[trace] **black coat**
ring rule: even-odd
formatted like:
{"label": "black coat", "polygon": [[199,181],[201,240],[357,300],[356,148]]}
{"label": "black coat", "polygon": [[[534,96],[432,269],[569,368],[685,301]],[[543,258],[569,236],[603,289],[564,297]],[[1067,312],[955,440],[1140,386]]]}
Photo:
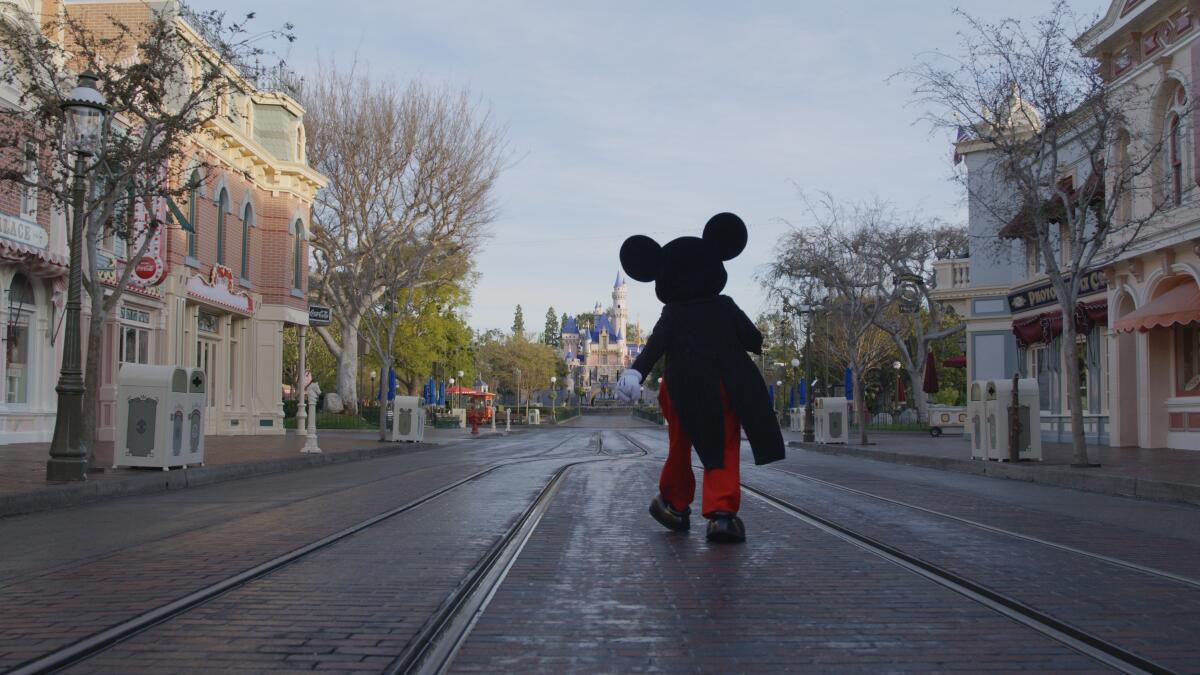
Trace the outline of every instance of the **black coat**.
{"label": "black coat", "polygon": [[747,352],[761,353],[763,339],[761,333],[730,297],[721,295],[666,304],[645,348],[632,365],[645,378],[661,356],[666,356],[665,375],[671,403],[706,468],[722,468],[724,428],[720,390],[723,382],[729,400],[752,447],[755,463],[761,465],[784,458],[784,442],[764,381]]}

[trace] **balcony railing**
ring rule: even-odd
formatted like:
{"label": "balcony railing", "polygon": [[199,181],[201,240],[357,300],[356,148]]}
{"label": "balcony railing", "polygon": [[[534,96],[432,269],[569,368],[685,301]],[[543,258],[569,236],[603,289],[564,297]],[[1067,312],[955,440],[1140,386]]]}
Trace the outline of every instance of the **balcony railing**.
{"label": "balcony railing", "polygon": [[970,258],[939,260],[934,263],[936,286],[938,290],[964,289],[970,287]]}
{"label": "balcony railing", "polygon": [[[230,64],[259,91],[283,93],[294,99],[299,100],[302,93],[303,79],[294,72],[282,60],[273,65],[264,65],[256,59],[253,63],[243,59],[231,59]],[[186,4],[179,3],[179,16],[204,40],[214,47],[227,41],[214,29],[222,15],[218,12],[202,12],[193,9]]]}

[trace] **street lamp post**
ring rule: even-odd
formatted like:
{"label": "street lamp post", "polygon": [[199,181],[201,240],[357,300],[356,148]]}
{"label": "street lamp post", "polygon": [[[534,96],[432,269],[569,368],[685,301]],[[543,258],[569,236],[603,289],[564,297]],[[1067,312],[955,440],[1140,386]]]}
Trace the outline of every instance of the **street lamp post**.
{"label": "street lamp post", "polygon": [[552,375],[550,379],[551,385],[551,390],[550,394],[552,405],[552,410],[556,413],[556,403],[557,395],[555,390],[555,386],[557,381],[557,377]]}
{"label": "street lamp post", "polygon": [[65,118],[65,141],[75,158],[72,192],[72,221],[70,248],[70,263],[66,309],[63,359],[56,391],[58,395],[55,425],[46,468],[46,479],[50,481],[77,481],[86,479],[88,460],[86,445],[90,440],[83,438],[83,397],[85,390],[82,369],[80,330],[82,279],[82,251],[85,222],[84,203],[86,187],[84,175],[86,158],[102,151],[102,136],[108,102],[96,87],[97,77],[88,71],[79,76],[77,85],[61,105]]}
{"label": "street lamp post", "polygon": [[811,388],[812,376],[812,368],[811,359],[812,343],[811,343],[814,309],[811,305],[801,309],[801,314],[806,314],[808,318],[806,324],[806,339],[804,352],[805,362],[804,368],[805,388],[805,419],[802,441],[806,443],[815,443],[814,425],[815,426],[813,397],[815,393]]}
{"label": "street lamp post", "polygon": [[464,371],[460,370],[457,373],[457,377],[459,390],[457,394],[457,403],[456,407],[461,409],[462,405],[461,396],[462,396],[461,389],[463,388],[464,376]]}

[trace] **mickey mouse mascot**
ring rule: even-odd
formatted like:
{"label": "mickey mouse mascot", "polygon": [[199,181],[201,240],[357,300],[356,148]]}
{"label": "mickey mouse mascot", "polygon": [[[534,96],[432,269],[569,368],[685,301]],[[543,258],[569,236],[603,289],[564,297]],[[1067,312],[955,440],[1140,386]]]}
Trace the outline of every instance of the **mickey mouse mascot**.
{"label": "mickey mouse mascot", "polygon": [[665,306],[643,351],[616,384],[620,398],[630,403],[638,396],[639,386],[661,356],[666,356],[665,373],[659,392],[659,403],[669,426],[669,453],[660,478],[660,493],[651,501],[650,514],[668,529],[686,531],[696,486],[690,461],[693,444],[704,467],[702,514],[708,521],[707,540],[718,542],[739,542],[745,539],[744,523],[736,516],[740,506],[739,459],[741,428],[745,429],[757,465],[784,458],[784,443],[764,381],[747,352],[761,353],[763,336],[730,297],[720,294],[728,279],[723,263],[741,254],[748,239],[744,222],[732,213],[721,213],[708,220],[702,238],[682,237],[661,246],[645,235],[631,236],[620,248],[621,265],[629,277],[642,282],[655,281],[655,293]]}

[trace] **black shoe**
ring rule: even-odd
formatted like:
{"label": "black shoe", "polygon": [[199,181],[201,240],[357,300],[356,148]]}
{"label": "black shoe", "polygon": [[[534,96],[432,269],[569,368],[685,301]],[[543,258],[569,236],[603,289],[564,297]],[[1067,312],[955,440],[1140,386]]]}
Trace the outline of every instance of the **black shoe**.
{"label": "black shoe", "polygon": [[706,539],[711,542],[732,543],[745,541],[745,528],[743,522],[736,514],[727,512],[715,512],[709,521],[707,529]]}
{"label": "black shoe", "polygon": [[681,512],[676,510],[659,494],[652,501],[649,508],[649,512],[652,517],[666,528],[677,531],[687,531],[690,527],[689,515],[691,511],[690,507]]}

